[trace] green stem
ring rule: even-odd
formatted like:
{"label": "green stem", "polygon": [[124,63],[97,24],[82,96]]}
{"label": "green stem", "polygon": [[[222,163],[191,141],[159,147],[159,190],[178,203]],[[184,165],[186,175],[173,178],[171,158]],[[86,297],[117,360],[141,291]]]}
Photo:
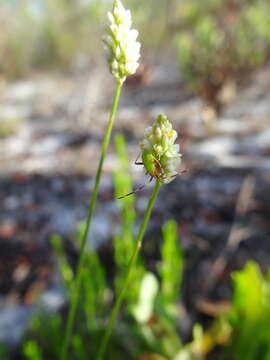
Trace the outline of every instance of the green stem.
{"label": "green stem", "polygon": [[73,287],[71,294],[70,305],[64,337],[60,360],[66,360],[71,338],[75,316],[77,309],[81,286],[83,270],[84,257],[84,253],[87,240],[95,207],[98,193],[101,175],[104,161],[106,156],[109,143],[110,143],[111,133],[115,116],[117,109],[122,86],[122,84],[119,80],[116,87],[113,101],[110,116],[108,122],[105,136],[102,145],[101,154],[97,171],[95,179],[95,183],[92,195],[90,200],[85,228],[82,234],[80,249],[79,258],[77,269]]}
{"label": "green stem", "polygon": [[159,189],[162,184],[157,180],[152,194],[149,200],[147,208],[137,237],[135,243],[135,248],[129,263],[126,276],[121,290],[110,315],[110,317],[97,355],[96,360],[102,360],[104,356],[113,328],[116,320],[127,289],[129,284],[130,279],[134,264],[135,264],[141,246],[145,231],[147,227],[154,203],[158,194]]}

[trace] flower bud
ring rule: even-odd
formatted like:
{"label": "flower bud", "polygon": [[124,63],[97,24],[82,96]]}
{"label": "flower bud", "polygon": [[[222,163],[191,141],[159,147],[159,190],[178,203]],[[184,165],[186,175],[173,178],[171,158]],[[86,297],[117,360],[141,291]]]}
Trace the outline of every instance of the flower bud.
{"label": "flower bud", "polygon": [[132,21],[130,10],[125,9],[120,0],[115,0],[112,12],[108,12],[108,17],[110,24],[107,30],[107,35],[104,40],[108,54],[108,63],[112,74],[122,83],[125,81],[126,77],[135,73],[139,65],[138,61],[140,57],[140,44],[137,40],[138,35],[138,31],[134,29],[131,29]]}

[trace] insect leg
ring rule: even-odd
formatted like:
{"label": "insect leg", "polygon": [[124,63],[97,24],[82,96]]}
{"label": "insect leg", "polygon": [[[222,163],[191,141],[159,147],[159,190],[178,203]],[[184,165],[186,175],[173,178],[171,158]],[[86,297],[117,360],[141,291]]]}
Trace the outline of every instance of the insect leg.
{"label": "insect leg", "polygon": [[135,165],[143,165],[143,162],[138,162],[138,160],[140,156],[140,154],[139,154],[136,159],[135,161]]}

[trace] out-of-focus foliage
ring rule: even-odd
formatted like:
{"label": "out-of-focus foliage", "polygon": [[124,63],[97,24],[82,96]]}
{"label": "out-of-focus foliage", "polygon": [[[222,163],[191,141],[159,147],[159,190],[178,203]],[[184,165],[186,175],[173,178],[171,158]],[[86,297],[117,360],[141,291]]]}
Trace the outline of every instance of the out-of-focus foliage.
{"label": "out-of-focus foliage", "polygon": [[[102,38],[107,21],[106,12],[112,8],[112,1],[98,0],[81,1],[77,0],[1,0],[0,5],[0,19],[1,23],[0,46],[0,74],[13,77],[24,76],[33,69],[42,69],[50,67],[56,67],[61,70],[71,69],[73,65],[87,66],[91,61],[99,59],[103,49]],[[144,42],[144,46],[154,48],[162,39],[164,34],[166,21],[166,0],[150,0],[146,2],[141,0],[127,0],[125,6],[132,9],[134,23],[140,34],[139,40]]]}
{"label": "out-of-focus foliage", "polygon": [[233,284],[232,307],[230,312],[226,314],[222,314],[215,319],[209,329],[203,331],[200,325],[197,324],[194,329],[194,340],[183,349],[182,348],[174,360],[191,359],[201,359],[205,355],[218,348],[218,353],[212,358],[226,360],[270,360],[270,272],[263,276],[258,265],[254,262],[250,260],[242,270],[236,272],[232,274]]}
{"label": "out-of-focus foliage", "polygon": [[233,291],[231,309],[228,313],[222,314],[215,319],[211,327],[199,336],[197,334],[197,343],[195,347],[191,344],[187,347],[194,353],[200,349],[199,354],[207,354],[218,347],[218,355],[213,359],[232,360],[270,360],[270,269],[265,276],[263,276],[257,263],[253,261],[249,261],[242,270],[234,272],[232,276],[233,284]]}
{"label": "out-of-focus foliage", "polygon": [[218,111],[222,101],[222,90],[228,81],[241,81],[254,69],[265,62],[270,53],[270,24],[269,20],[270,4],[267,0],[240,1],[234,0],[185,0],[174,3],[172,24],[176,34],[176,40],[179,51],[179,59],[183,76],[191,89],[201,96],[204,100]]}
{"label": "out-of-focus foliage", "polygon": [[17,131],[20,127],[20,126],[23,122],[23,120],[19,118],[11,117],[1,117],[1,114],[0,116],[0,139],[3,138],[7,137],[17,132]]}
{"label": "out-of-focus foliage", "polygon": [[42,358],[41,351],[36,342],[30,341],[29,341],[24,345],[23,352],[24,354],[26,359],[31,360],[42,360]]}
{"label": "out-of-focus foliage", "polygon": [[[171,221],[164,225],[160,265],[158,269],[161,279],[158,279],[156,272],[149,271],[142,265],[142,258],[137,264],[139,277],[134,277],[129,289],[132,295],[126,296],[126,304],[114,330],[106,358],[112,360],[124,358],[128,359],[187,360],[202,360],[218,349],[216,359],[233,360],[270,360],[270,274],[263,276],[256,262],[248,262],[244,269],[233,274],[233,294],[231,311],[217,317],[206,330],[199,324],[194,325],[192,340],[186,344],[182,344],[179,329],[181,321],[180,309],[180,288],[183,266],[182,251],[178,244],[177,225]],[[130,249],[124,241],[121,250],[114,248],[116,255],[115,269],[105,269],[101,262],[97,253],[87,249],[79,311],[71,344],[70,357],[75,360],[87,360],[94,357],[101,339],[113,298],[113,284],[119,285],[114,281],[126,260],[120,260]],[[44,312],[35,317],[21,347],[21,358],[26,360],[59,359],[62,341],[62,332],[65,325],[65,316],[58,314],[48,314]],[[65,257],[61,239],[55,236],[52,240],[67,295],[71,294],[73,283],[73,269]],[[125,147],[123,138],[118,136],[116,142],[118,150]],[[3,348],[0,348],[0,355],[3,360],[14,359],[7,355]],[[111,280],[105,274],[109,271]],[[168,283],[170,278],[174,288]],[[122,171],[121,166],[118,175]]]}
{"label": "out-of-focus foliage", "polygon": [[0,345],[0,359],[4,360],[8,360],[9,358],[8,353],[5,348],[1,343]]}
{"label": "out-of-focus foliage", "polygon": [[[124,5],[132,10],[134,25],[139,31],[139,41],[143,44],[142,51],[146,55],[150,49],[161,56],[160,45],[169,46],[175,38],[179,52],[179,59],[183,76],[190,88],[218,111],[226,98],[224,89],[228,83],[245,79],[250,72],[265,62],[270,53],[270,29],[269,20],[270,4],[268,0],[204,0],[200,1],[194,0],[126,0]],[[90,0],[81,1],[77,0],[25,0],[17,1],[1,0],[0,7],[1,32],[0,39],[0,73],[14,77],[26,74],[34,69],[46,68],[54,66],[61,70],[70,69],[75,65],[86,66],[93,60],[101,59],[99,54],[103,53],[102,38],[107,21],[105,13],[112,7],[112,1]]]}
{"label": "out-of-focus foliage", "polygon": [[166,38],[166,33],[168,9],[169,0],[126,0],[125,3],[132,11],[134,22],[140,33],[140,40],[142,44],[142,48],[143,52],[147,52],[147,50],[157,50],[157,56],[160,55],[160,47],[162,43],[166,42],[170,42],[170,39]]}
{"label": "out-of-focus foliage", "polygon": [[162,283],[161,287],[163,296],[165,301],[169,303],[174,303],[179,298],[181,282],[181,276],[183,268],[183,255],[182,250],[179,246],[177,236],[177,226],[175,222],[171,221],[164,225],[163,229],[163,233],[164,241],[162,247],[162,260],[160,268],[160,272]]}
{"label": "out-of-focus foliage", "polygon": [[266,360],[270,360],[270,271],[264,278],[258,266],[255,262],[249,262],[242,271],[236,272],[233,276],[234,291],[233,298],[233,306],[231,318],[231,325],[233,329],[232,342],[226,359],[245,360],[256,360],[254,359]]}
{"label": "out-of-focus foliage", "polygon": [[46,67],[56,65],[62,69],[69,68],[74,62],[88,62],[96,57],[102,48],[101,43],[101,18],[104,22],[104,17],[106,5],[103,1],[95,0],[88,2],[61,0],[37,0],[33,1],[29,0],[14,1],[2,0],[0,6],[1,33],[0,38],[0,72],[13,77],[23,75],[34,68]]}

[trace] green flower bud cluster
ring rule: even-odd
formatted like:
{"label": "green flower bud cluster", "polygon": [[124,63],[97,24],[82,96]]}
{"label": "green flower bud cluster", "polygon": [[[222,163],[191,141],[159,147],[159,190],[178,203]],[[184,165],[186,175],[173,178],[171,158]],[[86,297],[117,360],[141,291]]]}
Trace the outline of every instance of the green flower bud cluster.
{"label": "green flower bud cluster", "polygon": [[[140,144],[142,151],[142,158],[144,158],[144,153],[151,153],[156,164],[156,170],[157,178],[163,183],[168,183],[173,180],[176,175],[178,174],[177,169],[181,162],[181,155],[179,152],[179,144],[174,144],[177,137],[177,133],[172,127],[172,125],[165,115],[159,115],[156,120],[153,126],[146,128],[144,135],[144,140]],[[146,169],[147,171],[147,166],[148,165],[144,164]]]}
{"label": "green flower bud cluster", "polygon": [[110,24],[107,30],[107,37],[104,39],[108,53],[108,62],[111,72],[119,81],[123,83],[127,77],[135,73],[139,65],[138,61],[140,57],[140,50],[141,44],[137,41],[138,31],[134,29],[131,29],[132,21],[130,10],[125,9],[120,0],[115,0],[112,12],[108,12],[108,17]]}

